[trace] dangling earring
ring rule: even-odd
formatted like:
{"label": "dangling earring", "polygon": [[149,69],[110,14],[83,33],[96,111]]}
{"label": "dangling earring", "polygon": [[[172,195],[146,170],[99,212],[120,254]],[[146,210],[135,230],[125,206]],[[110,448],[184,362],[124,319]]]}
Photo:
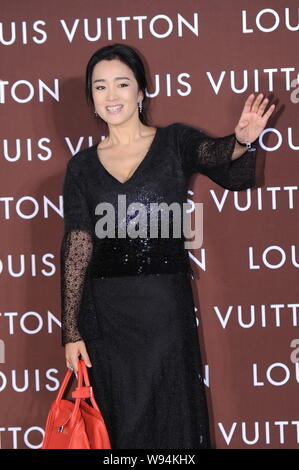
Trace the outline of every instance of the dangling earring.
{"label": "dangling earring", "polygon": [[98,115],[98,114],[95,108],[94,113],[97,117]]}
{"label": "dangling earring", "polygon": [[139,107],[139,111],[141,114],[142,110],[142,101],[141,99],[138,103]]}

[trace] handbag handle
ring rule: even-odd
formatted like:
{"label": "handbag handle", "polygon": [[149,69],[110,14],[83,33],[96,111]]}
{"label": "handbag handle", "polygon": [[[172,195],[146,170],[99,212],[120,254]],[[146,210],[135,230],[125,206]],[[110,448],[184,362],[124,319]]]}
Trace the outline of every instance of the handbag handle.
{"label": "handbag handle", "polygon": [[[74,413],[78,410],[81,399],[90,398],[91,402],[93,406],[96,410],[100,411],[98,406],[94,398],[93,394],[93,390],[90,384],[88,373],[84,360],[80,359],[78,362],[78,381],[77,386],[74,392],[72,392],[72,397],[76,399]],[[58,406],[61,401],[73,371],[68,369],[63,381],[60,389],[55,401]],[[86,386],[83,386],[83,378]]]}
{"label": "handbag handle", "polygon": [[[78,363],[78,385],[75,390],[75,391],[72,392],[72,397],[77,399],[81,399],[90,398],[91,402],[93,406],[96,410],[100,411],[98,406],[94,398],[93,394],[93,390],[90,384],[88,372],[84,360],[79,360]],[[82,383],[82,382],[84,378],[85,386]]]}

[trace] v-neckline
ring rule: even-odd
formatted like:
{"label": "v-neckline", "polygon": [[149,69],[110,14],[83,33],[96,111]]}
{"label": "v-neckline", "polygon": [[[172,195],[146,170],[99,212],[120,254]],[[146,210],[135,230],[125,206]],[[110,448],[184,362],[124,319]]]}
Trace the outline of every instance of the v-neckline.
{"label": "v-neckline", "polygon": [[97,148],[99,144],[99,142],[94,145],[94,154],[98,163],[98,164],[105,173],[107,175],[115,182],[120,186],[124,186],[128,184],[134,179],[144,166],[148,159],[152,151],[154,146],[156,143],[158,135],[160,128],[159,126],[156,126],[156,130],[155,134],[147,151],[145,155],[139,164],[136,168],[133,173],[126,181],[122,182],[119,180],[108,171],[101,161],[98,154]]}

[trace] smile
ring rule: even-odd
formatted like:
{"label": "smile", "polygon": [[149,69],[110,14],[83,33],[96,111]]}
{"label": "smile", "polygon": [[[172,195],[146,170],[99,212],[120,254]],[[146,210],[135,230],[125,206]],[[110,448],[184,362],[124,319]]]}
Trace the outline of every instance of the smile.
{"label": "smile", "polygon": [[109,113],[116,114],[122,109],[123,105],[118,105],[114,106],[107,106],[106,109],[107,109]]}

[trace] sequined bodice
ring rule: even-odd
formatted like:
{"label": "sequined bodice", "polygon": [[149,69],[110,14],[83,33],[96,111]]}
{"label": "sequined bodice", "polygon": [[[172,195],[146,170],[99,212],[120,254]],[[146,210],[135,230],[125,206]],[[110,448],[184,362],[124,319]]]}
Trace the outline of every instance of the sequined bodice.
{"label": "sequined bodice", "polygon": [[[102,228],[104,219],[107,224],[111,222],[112,237],[102,238],[95,236],[93,257],[91,263],[91,278],[148,274],[186,272],[190,271],[189,255],[184,247],[184,239],[181,223],[179,236],[175,231],[174,212],[168,209],[174,202],[180,206],[180,214],[183,214],[186,197],[186,183],[181,166],[178,161],[173,160],[166,165],[163,159],[158,158],[159,154],[153,153],[154,145],[150,150],[142,165],[137,169],[132,178],[126,184],[120,183],[109,174],[103,174],[101,194],[99,194],[98,200],[93,199],[93,205],[105,203],[109,208],[100,215],[93,215],[93,223],[96,228],[98,222]],[[151,229],[153,225],[154,215],[157,215],[157,227],[155,236],[151,236]],[[163,237],[162,228],[162,220],[164,228],[168,223],[168,232]],[[146,178],[146,174],[155,174],[156,178]],[[96,159],[95,150],[91,156]],[[140,233],[141,223],[144,230]],[[160,209],[156,211],[156,204]],[[162,132],[159,128],[157,132]]]}
{"label": "sequined bodice", "polygon": [[[119,182],[100,164],[96,150],[97,144],[74,155],[68,163],[63,189],[64,205],[64,234],[61,249],[62,345],[92,336],[94,327],[92,320],[95,316],[90,285],[91,279],[117,276],[191,272],[188,253],[184,246],[184,236],[182,231],[179,237],[173,236],[173,218],[169,217],[169,237],[151,237],[148,232],[145,237],[133,238],[129,236],[105,238],[98,237],[95,230],[104,215],[117,233],[120,223],[127,228],[136,214],[134,210],[118,217],[120,195],[126,199],[126,207],[140,203],[145,210],[146,217],[150,218],[153,203],[179,204],[183,211],[183,205],[187,200],[187,188],[189,177],[197,171],[204,174],[225,188],[239,191],[255,185],[255,147],[232,162],[231,157],[235,144],[234,134],[219,138],[211,138],[198,129],[180,123],[176,123],[165,127],[158,127],[156,135],[148,152],[130,179],[124,183]],[[109,208],[105,214],[102,209],[104,204]],[[100,206],[101,212],[95,209]]]}

